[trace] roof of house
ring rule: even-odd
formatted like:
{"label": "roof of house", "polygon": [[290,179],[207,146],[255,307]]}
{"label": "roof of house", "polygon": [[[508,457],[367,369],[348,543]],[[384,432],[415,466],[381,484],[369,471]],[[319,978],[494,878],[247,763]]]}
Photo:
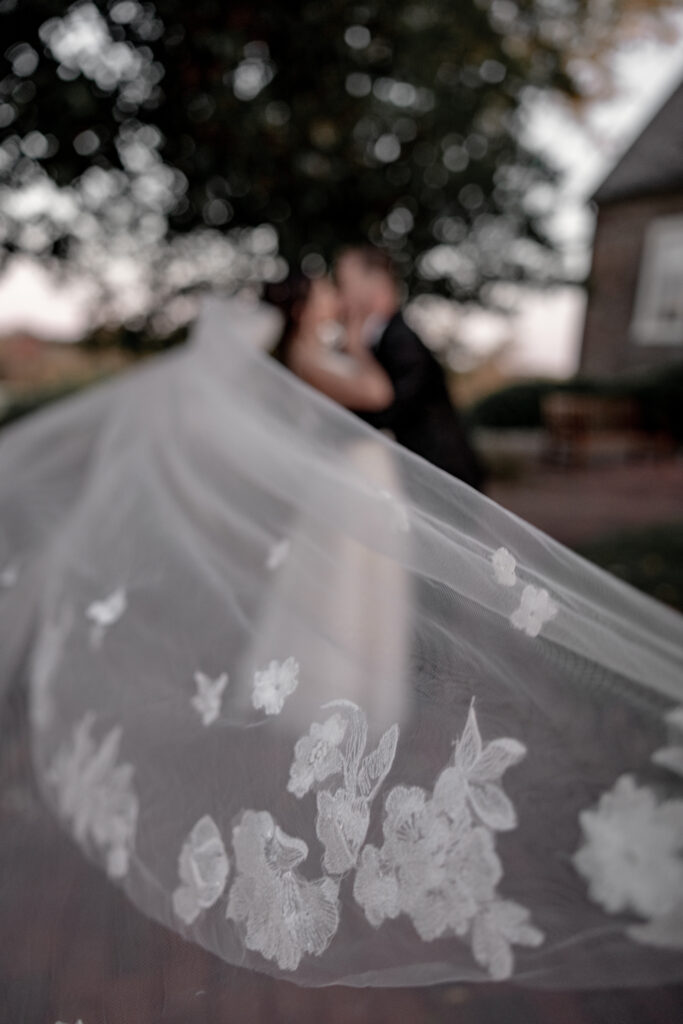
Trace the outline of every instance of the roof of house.
{"label": "roof of house", "polygon": [[631,144],[591,197],[598,204],[609,203],[624,199],[664,192],[683,188],[683,79],[652,119]]}

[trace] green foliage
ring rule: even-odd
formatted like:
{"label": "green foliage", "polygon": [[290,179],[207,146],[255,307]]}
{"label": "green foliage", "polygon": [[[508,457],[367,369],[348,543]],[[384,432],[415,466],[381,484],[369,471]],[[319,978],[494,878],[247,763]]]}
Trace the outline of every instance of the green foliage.
{"label": "green foliage", "polygon": [[683,440],[683,365],[641,374],[632,374],[606,379],[575,378],[567,381],[539,380],[511,385],[481,399],[468,412],[469,425],[499,429],[539,429],[543,423],[541,405],[544,396],[552,392],[562,391],[608,397],[633,398],[639,403],[644,428],[650,430],[665,430],[678,440]]}
{"label": "green foliage", "polygon": [[84,385],[80,383],[72,384],[44,389],[12,399],[0,412],[0,430],[31,414],[37,412],[53,403],[69,397],[77,393]]}
{"label": "green foliage", "polygon": [[[550,201],[554,170],[520,141],[521,110],[529,89],[554,88],[574,97],[581,92],[571,74],[571,39],[591,31],[590,0],[499,0],[372,0],[356,5],[336,0],[272,0],[254,4],[217,0],[90,0],[69,4],[52,0],[0,0],[0,124],[5,128],[0,154],[0,183],[13,188],[46,177],[61,188],[76,212],[69,216],[45,209],[29,224],[5,211],[0,220],[5,252],[26,248],[80,259],[87,269],[98,272],[87,245],[96,226],[116,254],[116,235],[123,223],[140,234],[144,254],[196,229],[228,234],[267,223],[276,226],[280,251],[289,262],[319,253],[327,260],[342,243],[368,239],[391,248],[415,287],[435,287],[462,299],[481,296],[490,280],[547,279],[558,272],[539,217]],[[612,15],[621,2],[602,5]],[[164,280],[163,260],[154,274]]]}
{"label": "green foliage", "polygon": [[579,546],[578,553],[639,589],[683,612],[683,527],[679,523],[649,527],[612,535]]}

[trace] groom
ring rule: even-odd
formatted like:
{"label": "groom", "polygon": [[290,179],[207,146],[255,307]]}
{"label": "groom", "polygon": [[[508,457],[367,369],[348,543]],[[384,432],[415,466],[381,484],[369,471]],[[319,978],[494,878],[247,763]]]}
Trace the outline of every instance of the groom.
{"label": "groom", "polygon": [[405,321],[401,313],[398,281],[390,257],[383,251],[368,245],[344,249],[336,262],[335,275],[346,322],[363,325],[359,334],[391,381],[394,393],[393,401],[384,410],[358,412],[359,416],[377,429],[389,429],[400,444],[474,487],[482,489],[483,475],[475,454],[469,444],[463,427],[449,396],[443,370],[431,352]]}

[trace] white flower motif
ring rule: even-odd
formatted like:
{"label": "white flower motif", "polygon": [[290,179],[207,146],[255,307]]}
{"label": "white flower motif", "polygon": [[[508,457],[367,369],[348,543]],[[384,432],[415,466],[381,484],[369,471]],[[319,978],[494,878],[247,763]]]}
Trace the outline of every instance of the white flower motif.
{"label": "white flower motif", "polygon": [[368,730],[365,712],[351,701],[339,700],[325,706],[338,710],[322,724],[314,723],[308,734],[297,742],[287,788],[299,798],[333,776],[342,775],[341,785],[328,786],[318,792],[316,832],[325,849],[323,865],[328,874],[340,875],[354,867],[367,832],[370,818],[370,805],[389,771],[394,760],[399,734],[398,726],[394,725],[385,731],[374,750],[365,756]]}
{"label": "white flower motif", "polygon": [[515,585],[517,581],[516,570],[517,563],[513,555],[504,547],[499,547],[491,556],[491,560],[493,568],[495,581],[505,587],[511,587]]}
{"label": "white flower motif", "polygon": [[[368,845],[363,851],[354,886],[354,896],[360,904],[369,899],[369,921],[378,924],[385,918],[405,912],[410,918],[423,941],[431,941],[446,934],[465,935],[481,906],[493,899],[502,871],[491,834],[485,827],[474,827],[463,794],[458,808],[452,807],[450,815],[440,810],[421,788],[396,787],[387,797],[383,847],[377,850]],[[391,895],[391,901],[385,909],[379,900],[384,893]],[[392,872],[396,883],[394,892],[389,886],[388,877]]]}
{"label": "white flower motif", "polygon": [[531,585],[526,585],[523,590],[520,605],[511,615],[510,622],[515,628],[524,631],[529,637],[537,637],[545,623],[554,618],[559,608],[544,588],[537,588]]}
{"label": "white flower motif", "polygon": [[475,958],[495,978],[509,977],[514,967],[510,944],[537,945],[544,939],[542,933],[528,923],[528,913],[523,907],[499,899],[496,888],[504,873],[495,849],[494,829],[513,828],[517,821],[513,806],[497,784],[504,771],[523,757],[526,748],[513,739],[498,739],[483,746],[472,706],[463,734],[455,749],[454,762],[440,774],[431,796],[420,787],[395,787],[386,798],[382,848],[366,845],[361,853],[354,883],[354,896],[374,927],[405,913],[424,942],[448,935],[468,936]]}
{"label": "white flower motif", "polygon": [[303,954],[318,956],[325,951],[336,932],[339,924],[338,882],[326,877],[313,881],[306,880],[294,869],[308,857],[308,847],[304,841],[287,835],[277,825],[269,813],[250,810],[243,812],[240,822],[233,830],[233,846],[238,874],[231,886],[226,917],[245,925],[245,944],[247,948],[259,952],[265,959],[275,961],[282,970],[296,971]]}
{"label": "white flower motif", "polygon": [[382,851],[369,844],[363,848],[354,880],[354,896],[358,904],[363,907],[368,921],[375,928],[379,927],[385,919],[395,919],[402,910],[398,877],[393,863],[384,858]]}
{"label": "white flower motif", "polygon": [[283,539],[275,543],[269,549],[266,562],[266,566],[269,570],[273,571],[280,567],[285,562],[289,555],[291,546],[289,539]]}
{"label": "white flower motif", "polygon": [[511,948],[512,944],[536,947],[542,943],[544,938],[543,933],[529,923],[529,910],[514,902],[505,900],[496,900],[481,909],[477,915],[472,926],[472,951],[477,962],[487,969],[493,979],[502,980],[511,976],[513,968],[513,954]]}
{"label": "white flower motif", "polygon": [[355,865],[362,845],[366,836],[370,818],[370,802],[353,794],[345,788],[339,788],[333,794],[324,789],[317,794],[317,808],[316,833],[324,848],[323,864],[325,871],[332,875],[343,874]]}
{"label": "white flower motif", "polygon": [[188,925],[192,924],[203,910],[212,907],[223,893],[229,872],[230,865],[218,827],[210,815],[206,815],[197,821],[185,842],[179,855],[178,868],[181,885],[173,892],[173,907],[175,914]]}
{"label": "white flower motif", "polygon": [[272,660],[266,669],[255,672],[252,695],[252,703],[255,709],[263,708],[267,715],[279,714],[283,708],[285,700],[296,690],[299,680],[299,664],[293,657],[289,657],[282,663]]}
{"label": "white flower motif", "polygon": [[86,616],[93,624],[91,632],[91,640],[94,646],[99,646],[103,639],[106,631],[120,619],[126,610],[127,606],[127,596],[124,588],[119,588],[107,597],[101,600],[91,603],[87,609]]}
{"label": "white flower motif", "polygon": [[9,589],[17,584],[19,577],[19,564],[11,562],[4,567],[0,572],[0,589]]}
{"label": "white flower motif", "polygon": [[211,678],[200,671],[194,673],[194,681],[198,690],[191,700],[191,705],[198,713],[204,726],[209,726],[217,719],[220,713],[223,693],[228,683],[229,678],[227,673],[223,673],[214,679]]}
{"label": "white flower motif", "polygon": [[579,814],[585,843],[572,859],[576,870],[588,881],[590,898],[611,913],[633,911],[647,919],[669,914],[682,899],[683,886],[683,800],[658,802],[651,788],[637,786],[632,776],[622,775],[612,790],[602,795],[596,808]]}
{"label": "white flower motif", "polygon": [[511,737],[499,738],[483,745],[474,708],[472,702],[462,736],[456,744],[453,765],[444,770],[437,781],[434,792],[435,800],[446,807],[450,798],[459,801],[461,792],[465,793],[471,807],[485,826],[497,831],[504,831],[516,828],[517,819],[514,807],[500,786],[500,780],[507,769],[521,761],[526,753],[526,746]]}
{"label": "white flower motif", "polygon": [[137,825],[138,801],[132,786],[134,770],[131,764],[117,764],[122,731],[120,727],[113,728],[98,746],[91,736],[94,714],[88,713],[74,728],[71,742],[59,751],[47,775],[47,780],[56,788],[59,810],[62,816],[71,822],[75,838],[82,844],[88,837],[105,850],[107,871],[112,878],[123,878],[127,873]]}
{"label": "white flower motif", "polygon": [[295,757],[290,769],[290,776],[287,789],[301,799],[316,782],[320,782],[343,769],[343,759],[339,749],[346,732],[347,724],[341,715],[333,714],[323,724],[313,723],[307,735],[298,740],[295,746]]}

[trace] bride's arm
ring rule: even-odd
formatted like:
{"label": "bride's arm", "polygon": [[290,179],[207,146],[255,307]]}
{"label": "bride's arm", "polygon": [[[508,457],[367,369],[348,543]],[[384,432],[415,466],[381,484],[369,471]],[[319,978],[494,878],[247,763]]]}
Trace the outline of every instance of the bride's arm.
{"label": "bride's arm", "polygon": [[329,352],[320,345],[316,338],[301,338],[292,344],[289,362],[290,369],[309,384],[344,406],[359,411],[375,411],[383,409],[390,405],[394,397],[391,381],[383,369],[363,345],[353,345],[353,355],[343,357]]}

